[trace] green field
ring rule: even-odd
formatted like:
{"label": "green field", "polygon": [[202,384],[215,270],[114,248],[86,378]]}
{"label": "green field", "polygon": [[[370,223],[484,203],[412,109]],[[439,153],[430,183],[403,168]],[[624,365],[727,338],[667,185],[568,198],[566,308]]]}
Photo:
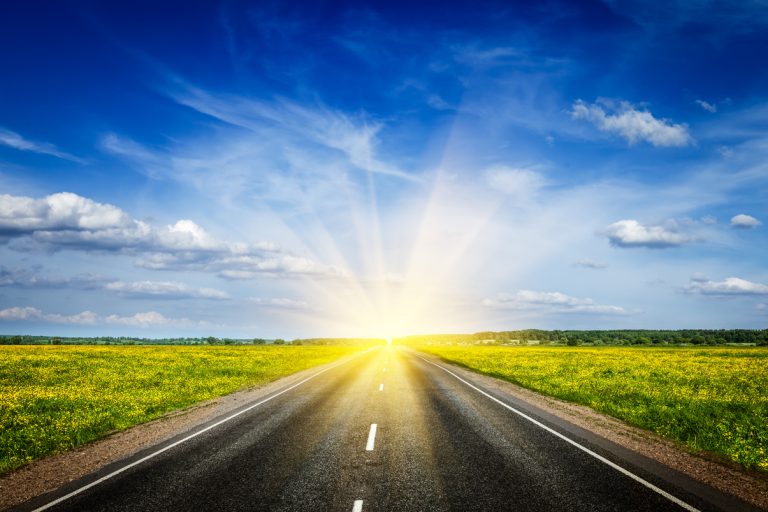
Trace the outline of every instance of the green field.
{"label": "green field", "polygon": [[0,346],[0,475],[33,460],[87,443],[114,431],[156,418],[167,412],[251,386],[259,385],[310,367],[326,363],[361,349],[348,347],[236,346],[192,347],[170,346],[103,347],[87,346]]}
{"label": "green field", "polygon": [[693,452],[709,452],[750,468],[768,471],[768,350],[761,348],[711,348],[549,347],[493,347],[419,346],[418,349],[477,372],[508,381],[541,393],[587,406],[681,443]]}

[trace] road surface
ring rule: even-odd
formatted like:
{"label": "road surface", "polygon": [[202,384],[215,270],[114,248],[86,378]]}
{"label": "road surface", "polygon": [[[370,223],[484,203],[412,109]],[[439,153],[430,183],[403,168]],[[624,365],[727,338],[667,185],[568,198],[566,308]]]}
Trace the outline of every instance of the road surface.
{"label": "road surface", "polygon": [[329,368],[262,401],[244,406],[235,417],[225,416],[47,495],[23,505],[19,510],[86,511],[247,511],[262,510],[287,511],[618,511],[751,510],[747,505],[566,423],[515,399],[488,390],[433,360],[402,348],[379,348]]}

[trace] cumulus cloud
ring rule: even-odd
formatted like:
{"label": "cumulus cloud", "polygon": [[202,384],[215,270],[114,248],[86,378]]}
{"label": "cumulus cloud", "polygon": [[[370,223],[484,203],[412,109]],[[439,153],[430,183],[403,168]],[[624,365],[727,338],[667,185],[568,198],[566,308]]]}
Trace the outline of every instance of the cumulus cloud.
{"label": "cumulus cloud", "polygon": [[29,234],[39,231],[94,231],[132,227],[133,222],[127,214],[115,206],[98,203],[72,193],[64,192],[50,195],[40,199],[4,194],[0,195],[0,234]]}
{"label": "cumulus cloud", "polygon": [[26,139],[17,133],[0,127],[0,144],[21,151],[25,151],[54,156],[58,158],[78,162],[83,162],[80,158],[58,150],[53,144],[33,141]]}
{"label": "cumulus cloud", "polygon": [[731,218],[730,224],[732,228],[743,229],[751,229],[759,227],[762,223],[757,219],[749,215],[743,214],[738,214]]}
{"label": "cumulus cloud", "polygon": [[577,260],[574,264],[575,266],[584,268],[595,269],[604,269],[608,267],[608,263],[598,262],[590,259],[585,258]]}
{"label": "cumulus cloud", "polygon": [[131,316],[123,316],[115,314],[103,316],[91,311],[85,311],[72,315],[64,315],[53,313],[45,313],[38,308],[30,307],[13,307],[0,310],[0,321],[24,321],[63,324],[88,325],[125,325],[139,327],[166,326],[181,326],[208,325],[204,322],[195,322],[185,318],[169,318],[155,311],[137,313]]}
{"label": "cumulus cloud", "polygon": [[494,298],[486,298],[480,303],[485,307],[493,309],[526,310],[536,310],[555,313],[585,313],[611,315],[621,315],[628,314],[627,310],[618,306],[596,304],[591,298],[575,298],[559,292],[545,292],[525,290],[520,290],[512,294],[502,292]]}
{"label": "cumulus cloud", "polygon": [[65,192],[50,195],[40,199],[20,196],[0,195],[0,242],[13,242],[12,248],[19,250],[59,250],[63,249],[116,252],[141,256],[137,263],[140,267],[159,270],[192,270],[216,273],[224,277],[235,277],[232,273],[245,273],[252,277],[259,275],[284,275],[338,276],[344,274],[339,269],[304,258],[286,254],[271,243],[244,244],[219,240],[193,221],[184,219],[163,227],[154,226],[146,222],[133,219],[127,213],[112,205],[99,203],[75,194]]}
{"label": "cumulus cloud", "polygon": [[698,105],[703,109],[711,113],[713,113],[717,112],[717,106],[706,101],[699,99],[698,99],[694,101]]}
{"label": "cumulus cloud", "polygon": [[694,142],[686,124],[677,124],[665,119],[656,118],[647,110],[637,110],[631,103],[624,101],[616,102],[603,99],[599,99],[596,103],[588,104],[580,99],[573,103],[571,114],[573,119],[591,121],[600,131],[616,134],[626,139],[631,145],[644,141],[658,147],[679,147],[686,146]]}
{"label": "cumulus cloud", "polygon": [[624,248],[644,247],[649,248],[667,248],[680,246],[694,241],[693,239],[685,235],[678,233],[673,227],[659,226],[645,226],[635,220],[629,219],[618,221],[608,226],[603,233],[609,240],[612,246]]}
{"label": "cumulus cloud", "polygon": [[43,318],[43,313],[39,309],[31,307],[13,307],[0,310],[0,320],[31,320]]}
{"label": "cumulus cloud", "polygon": [[714,281],[710,280],[704,276],[695,275],[691,277],[690,282],[683,290],[688,293],[696,293],[704,295],[721,296],[752,295],[768,295],[768,285],[753,282],[736,277],[729,277],[721,281]]}

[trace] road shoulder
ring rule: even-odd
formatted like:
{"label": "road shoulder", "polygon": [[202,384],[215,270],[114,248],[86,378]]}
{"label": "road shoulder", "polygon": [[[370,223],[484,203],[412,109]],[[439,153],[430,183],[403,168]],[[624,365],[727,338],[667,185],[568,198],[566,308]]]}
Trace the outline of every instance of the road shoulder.
{"label": "road shoulder", "polygon": [[746,471],[733,465],[688,453],[676,444],[651,432],[631,426],[615,418],[597,412],[587,407],[545,396],[500,379],[491,377],[448,363],[430,355],[418,352],[418,356],[448,368],[462,378],[475,383],[495,395],[506,396],[533,406],[551,415],[633,452],[659,463],[696,481],[712,487],[724,493],[733,495],[750,504],[768,511],[768,476],[754,471]]}
{"label": "road shoulder", "polygon": [[329,363],[307,369],[258,387],[249,388],[169,413],[155,420],[109,435],[102,439],[61,454],[51,456],[31,463],[0,478],[0,510],[6,510],[19,505],[33,498],[52,491],[119,461],[129,458],[142,451],[165,442],[184,433],[192,431],[203,425],[245,406],[273,394],[329,367],[356,356],[351,355]]}

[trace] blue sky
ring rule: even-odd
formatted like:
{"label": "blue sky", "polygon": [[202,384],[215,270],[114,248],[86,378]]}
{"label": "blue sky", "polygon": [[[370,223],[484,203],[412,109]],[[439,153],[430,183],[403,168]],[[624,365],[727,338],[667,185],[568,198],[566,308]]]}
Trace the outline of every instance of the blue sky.
{"label": "blue sky", "polygon": [[188,2],[184,8],[161,2],[10,2],[4,3],[0,23],[0,325],[3,333],[166,336],[170,335],[260,337],[348,336],[538,328],[765,328],[768,323],[768,203],[768,6],[763,2],[486,2],[425,4],[316,2],[302,8],[278,2]]}

